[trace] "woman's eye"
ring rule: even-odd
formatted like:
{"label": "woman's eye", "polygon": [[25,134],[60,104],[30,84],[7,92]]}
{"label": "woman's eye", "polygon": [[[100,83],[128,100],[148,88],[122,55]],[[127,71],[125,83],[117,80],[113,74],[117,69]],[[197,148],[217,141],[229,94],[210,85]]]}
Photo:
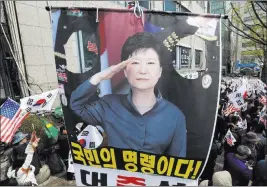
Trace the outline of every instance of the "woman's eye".
{"label": "woman's eye", "polygon": [[148,64],[156,64],[153,62],[148,62]]}
{"label": "woman's eye", "polygon": [[132,62],[132,64],[140,64],[137,62]]}

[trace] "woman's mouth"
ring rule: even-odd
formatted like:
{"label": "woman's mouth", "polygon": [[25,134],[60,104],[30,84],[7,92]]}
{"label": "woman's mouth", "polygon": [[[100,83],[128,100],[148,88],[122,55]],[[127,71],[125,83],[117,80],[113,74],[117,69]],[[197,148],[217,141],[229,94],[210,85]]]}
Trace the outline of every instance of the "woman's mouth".
{"label": "woman's mouth", "polygon": [[143,81],[146,80],[150,80],[146,78],[139,78],[137,80]]}

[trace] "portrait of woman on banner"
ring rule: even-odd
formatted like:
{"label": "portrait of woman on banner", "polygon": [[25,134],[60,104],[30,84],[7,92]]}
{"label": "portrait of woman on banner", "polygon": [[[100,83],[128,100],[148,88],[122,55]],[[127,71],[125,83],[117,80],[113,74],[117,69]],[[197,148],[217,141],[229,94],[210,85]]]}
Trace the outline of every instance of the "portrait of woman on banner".
{"label": "portrait of woman on banner", "polygon": [[[98,125],[102,126],[108,138],[108,146],[124,149],[129,149],[156,154],[166,155],[178,157],[186,157],[187,142],[186,121],[183,112],[175,105],[164,99],[156,85],[161,77],[162,71],[163,58],[162,43],[157,40],[153,34],[146,32],[139,32],[128,38],[125,42],[121,50],[121,62],[111,66],[94,75],[80,85],[72,92],[70,100],[70,106],[73,112],[86,123],[94,126]],[[96,101],[90,98],[96,93],[98,85],[103,81],[111,79],[116,74],[122,70],[130,86],[130,90],[128,94],[111,94],[103,96]]]}

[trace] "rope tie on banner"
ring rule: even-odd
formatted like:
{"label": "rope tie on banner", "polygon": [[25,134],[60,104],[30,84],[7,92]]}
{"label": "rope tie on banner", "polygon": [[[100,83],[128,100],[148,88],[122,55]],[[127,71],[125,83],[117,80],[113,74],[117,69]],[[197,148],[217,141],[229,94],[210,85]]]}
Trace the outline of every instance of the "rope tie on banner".
{"label": "rope tie on banner", "polygon": [[[142,18],[143,16],[143,11],[141,7],[139,6],[139,2],[137,1],[135,1],[134,12],[135,16],[138,18]],[[137,12],[137,9],[140,15],[138,17],[136,10]]]}
{"label": "rope tie on banner", "polygon": [[49,10],[48,13],[49,13],[50,25],[52,29],[52,18],[51,13],[52,7],[49,1],[46,1],[47,6]]}
{"label": "rope tie on banner", "polygon": [[99,10],[98,6],[96,12],[96,21],[98,24],[99,20],[98,18],[100,17],[98,17],[99,15],[98,16]]}

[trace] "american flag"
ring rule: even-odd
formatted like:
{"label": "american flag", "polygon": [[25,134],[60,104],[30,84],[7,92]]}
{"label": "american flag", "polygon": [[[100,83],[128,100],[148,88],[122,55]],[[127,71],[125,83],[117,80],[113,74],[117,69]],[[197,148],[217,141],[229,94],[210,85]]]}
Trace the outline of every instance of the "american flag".
{"label": "american flag", "polygon": [[223,112],[225,116],[229,116],[229,115],[234,112],[238,112],[241,110],[238,108],[234,107],[233,103],[232,105],[231,103]]}
{"label": "american flag", "polygon": [[11,99],[9,97],[3,104],[0,108],[0,118],[1,122],[0,127],[0,141],[3,142],[10,143],[12,140],[14,135],[19,127],[20,127],[23,120],[27,118],[29,114],[28,112],[24,112],[20,109],[20,105]]}

